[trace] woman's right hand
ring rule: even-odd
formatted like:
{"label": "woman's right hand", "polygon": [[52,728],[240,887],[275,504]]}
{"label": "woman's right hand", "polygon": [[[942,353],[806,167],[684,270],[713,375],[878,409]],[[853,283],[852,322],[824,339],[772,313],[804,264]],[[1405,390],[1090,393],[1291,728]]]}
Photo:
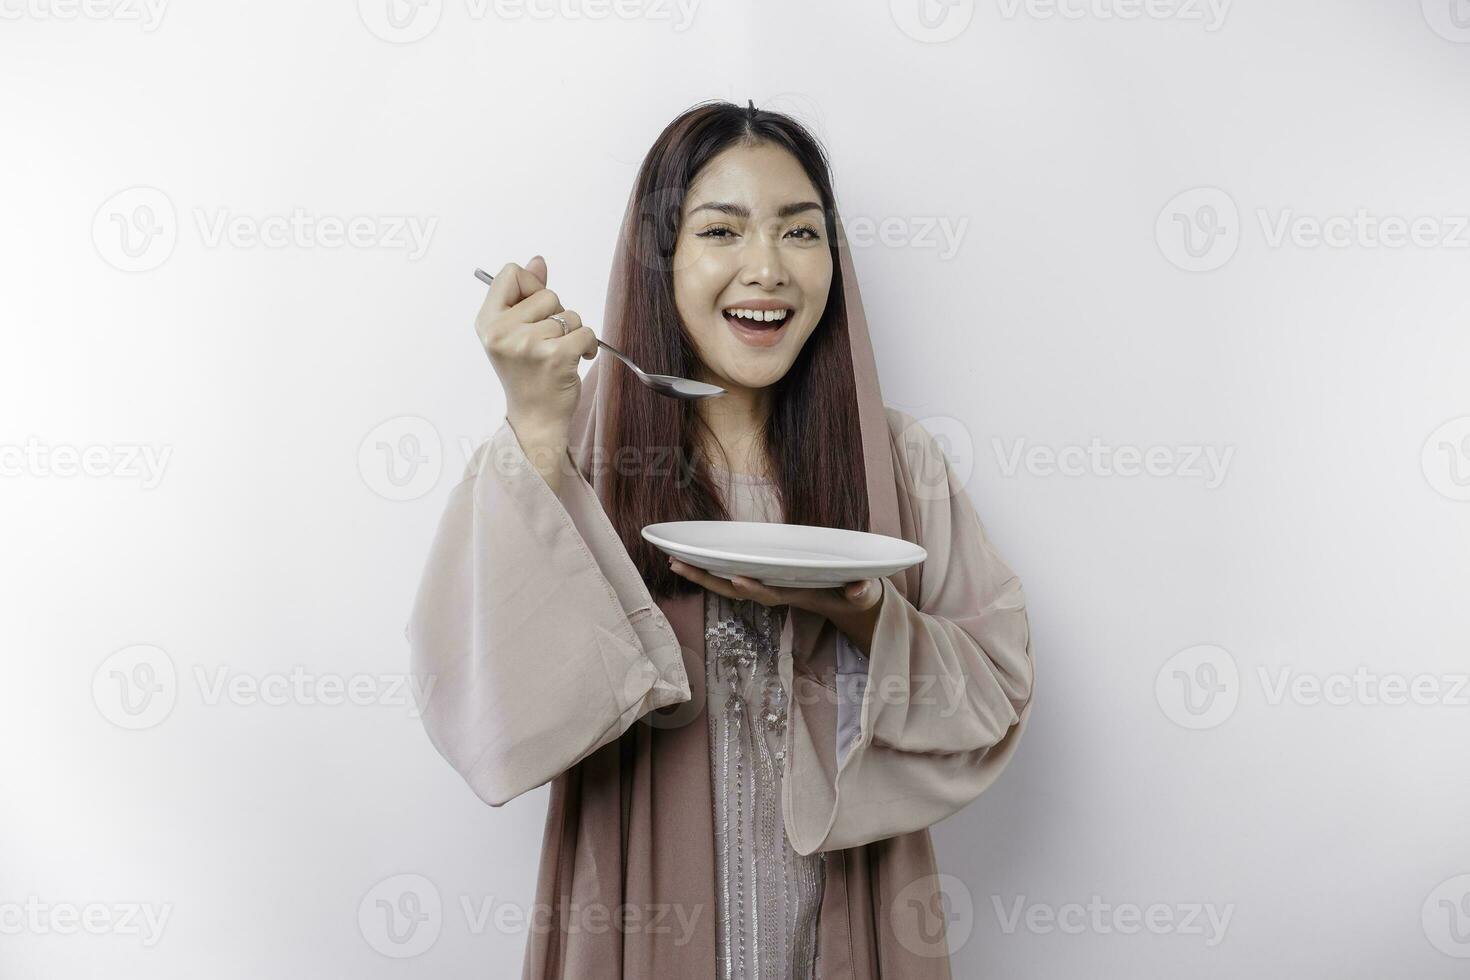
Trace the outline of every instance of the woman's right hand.
{"label": "woman's right hand", "polygon": [[[475,321],[475,330],[506,392],[507,417],[522,440],[555,441],[565,443],[581,391],[578,360],[597,356],[597,338],[576,312],[564,309],[555,293],[546,287],[547,267],[544,258],[537,255],[523,267],[508,262],[495,276]],[[562,323],[549,317],[554,313],[565,317],[568,329],[564,336]]]}

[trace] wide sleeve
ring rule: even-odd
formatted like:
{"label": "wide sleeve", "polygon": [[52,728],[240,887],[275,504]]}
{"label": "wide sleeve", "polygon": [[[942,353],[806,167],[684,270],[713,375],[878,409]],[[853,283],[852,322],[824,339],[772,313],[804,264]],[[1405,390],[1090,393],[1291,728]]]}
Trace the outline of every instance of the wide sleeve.
{"label": "wide sleeve", "polygon": [[452,489],[429,553],[406,630],[412,670],[423,691],[422,719],[432,743],[483,800],[495,807],[545,783],[617,737],[646,712],[692,698],[679,644],[671,625],[652,598],[588,481],[568,459],[557,494],[531,464],[507,419],[469,462],[461,482]]}
{"label": "wide sleeve", "polygon": [[[968,496],[939,445],[919,424],[890,408],[906,495],[926,557],[917,603],[907,600],[889,579],[881,579],[884,595],[868,658],[837,632],[837,731],[819,732],[811,719],[793,724],[783,804],[788,836],[798,854],[847,848],[925,828],[959,811],[993,783],[1013,755],[1030,715],[1034,672],[1028,623],[1021,583],[990,542]],[[803,697],[793,697],[794,712],[802,713]]]}

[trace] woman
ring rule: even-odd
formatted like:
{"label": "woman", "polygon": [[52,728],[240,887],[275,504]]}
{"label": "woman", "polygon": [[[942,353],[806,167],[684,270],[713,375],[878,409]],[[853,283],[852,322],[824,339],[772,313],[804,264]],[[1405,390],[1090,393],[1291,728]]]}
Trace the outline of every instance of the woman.
{"label": "woman", "polygon": [[[601,335],[646,370],[711,381],[729,393],[695,403],[657,396],[607,356],[579,381],[578,358],[596,356],[596,338],[549,288],[544,259],[504,267],[491,286],[475,326],[507,393],[506,421],[474,457],[447,504],[408,626],[415,672],[435,681],[423,718],[434,745],[491,806],[552,781],[525,978],[948,978],[944,909],[927,828],[975,799],[1009,762],[1030,711],[1033,669],[1022,587],[993,548],[941,449],[908,415],[883,405],[855,276],[821,147],[788,116],[715,102],[688,110],[665,129],[643,162],[628,203],[614,261]],[[892,577],[821,590],[778,589],[673,563],[640,537],[647,523],[692,519],[764,520],[869,530],[921,543],[928,560]]]}

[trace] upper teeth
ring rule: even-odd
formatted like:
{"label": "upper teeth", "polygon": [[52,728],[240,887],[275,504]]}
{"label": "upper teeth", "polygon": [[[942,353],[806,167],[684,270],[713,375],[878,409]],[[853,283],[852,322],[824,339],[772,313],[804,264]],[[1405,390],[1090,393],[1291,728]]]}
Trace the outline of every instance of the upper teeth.
{"label": "upper teeth", "polygon": [[738,308],[734,308],[727,311],[731,315],[759,321],[769,321],[784,320],[788,312],[784,309],[776,310],[754,310]]}

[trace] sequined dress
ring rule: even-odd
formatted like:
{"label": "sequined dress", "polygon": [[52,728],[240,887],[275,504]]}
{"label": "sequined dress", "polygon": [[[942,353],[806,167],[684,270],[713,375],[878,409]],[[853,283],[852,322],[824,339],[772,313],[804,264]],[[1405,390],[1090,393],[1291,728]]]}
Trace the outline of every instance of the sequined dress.
{"label": "sequined dress", "polygon": [[[706,678],[716,845],[718,978],[728,980],[820,980],[816,929],[824,885],[826,854],[798,855],[787,840],[782,813],[781,785],[788,698],[776,669],[782,650],[782,629],[789,607],[767,607],[750,600],[733,600],[706,590]],[[781,521],[781,507],[773,484],[762,478],[712,467],[712,475],[725,498],[732,520]]]}

